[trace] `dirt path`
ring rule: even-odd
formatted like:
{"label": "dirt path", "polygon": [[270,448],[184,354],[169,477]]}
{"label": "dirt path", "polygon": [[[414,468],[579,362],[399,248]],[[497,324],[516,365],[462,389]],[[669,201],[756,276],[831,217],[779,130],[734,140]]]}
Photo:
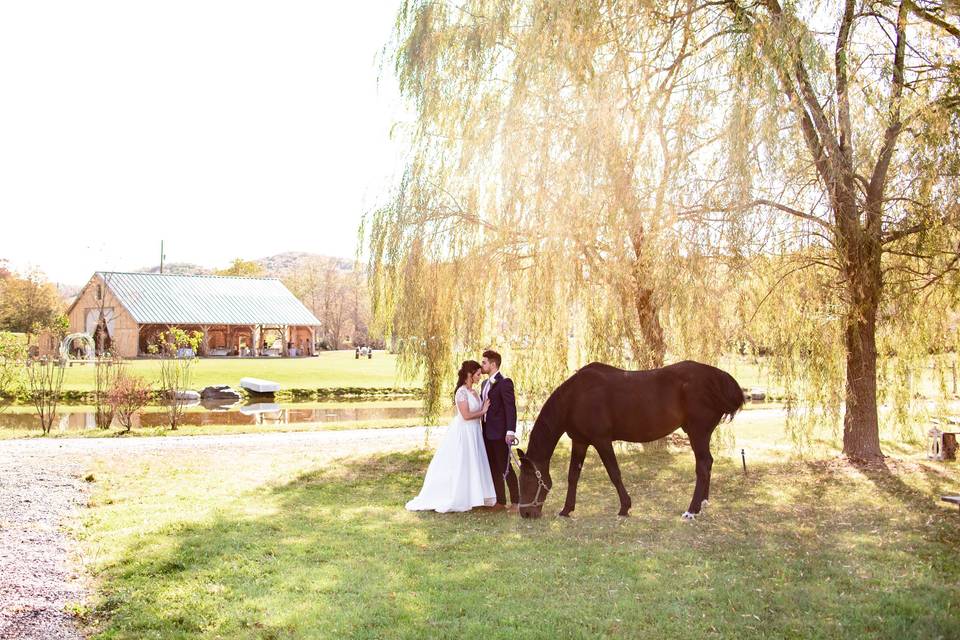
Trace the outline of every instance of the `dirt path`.
{"label": "dirt path", "polygon": [[[392,429],[206,436],[176,436],[141,438],[69,439],[39,439],[0,441],[0,639],[46,639],[78,640],[82,638],[68,609],[69,604],[86,602],[88,594],[78,563],[72,560],[73,542],[63,527],[86,504],[88,489],[84,477],[92,461],[100,456],[161,457],[184,450],[212,453],[241,453],[267,456],[290,455],[330,458],[407,449],[425,443],[427,430],[422,427]],[[432,429],[432,441],[442,433],[443,429]]]}

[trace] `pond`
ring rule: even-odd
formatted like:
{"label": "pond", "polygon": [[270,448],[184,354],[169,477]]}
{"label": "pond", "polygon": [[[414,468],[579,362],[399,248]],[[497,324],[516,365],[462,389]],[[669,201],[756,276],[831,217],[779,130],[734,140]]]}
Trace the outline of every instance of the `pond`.
{"label": "pond", "polygon": [[[408,401],[387,402],[315,403],[240,402],[232,404],[205,401],[187,407],[184,424],[197,426],[230,425],[252,425],[345,424],[384,420],[409,419],[419,418],[422,414],[419,403]],[[78,406],[59,411],[52,430],[63,432],[96,429],[94,406]],[[31,407],[17,406],[0,413],[0,428],[27,429],[39,429],[39,421]],[[134,417],[134,427],[163,427],[167,425],[165,408],[151,405]],[[114,426],[119,426],[115,419]]]}

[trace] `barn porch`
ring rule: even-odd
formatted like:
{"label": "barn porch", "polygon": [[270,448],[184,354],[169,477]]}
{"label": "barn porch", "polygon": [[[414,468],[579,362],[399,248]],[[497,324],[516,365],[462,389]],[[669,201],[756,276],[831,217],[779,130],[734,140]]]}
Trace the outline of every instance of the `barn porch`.
{"label": "barn porch", "polygon": [[295,325],[228,325],[224,324],[210,325],[180,325],[148,324],[139,326],[139,356],[151,355],[150,347],[157,342],[159,336],[173,327],[191,333],[196,332],[202,335],[198,357],[309,357],[315,355],[315,328],[311,326]]}

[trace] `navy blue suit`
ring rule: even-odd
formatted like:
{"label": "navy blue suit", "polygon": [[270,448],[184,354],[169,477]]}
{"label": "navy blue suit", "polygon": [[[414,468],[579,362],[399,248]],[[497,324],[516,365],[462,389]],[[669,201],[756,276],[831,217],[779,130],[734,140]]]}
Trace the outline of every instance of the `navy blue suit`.
{"label": "navy blue suit", "polygon": [[[512,503],[519,504],[519,489],[516,474],[509,462],[509,448],[505,440],[508,431],[516,432],[517,415],[514,386],[512,380],[499,373],[485,382],[481,392],[485,391],[490,404],[482,424],[485,445],[490,466],[498,503],[506,505],[506,497],[504,487],[504,472],[507,471],[506,482]],[[496,381],[488,390],[491,380]]]}

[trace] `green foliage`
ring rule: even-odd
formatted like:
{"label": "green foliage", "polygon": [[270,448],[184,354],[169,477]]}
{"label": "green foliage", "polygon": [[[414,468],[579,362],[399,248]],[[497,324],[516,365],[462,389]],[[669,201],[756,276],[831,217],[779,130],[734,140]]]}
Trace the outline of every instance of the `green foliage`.
{"label": "green foliage", "polygon": [[35,333],[40,329],[60,326],[62,316],[63,304],[54,285],[46,281],[45,277],[40,272],[32,272],[24,276],[13,274],[5,278],[0,278],[0,330],[27,333]]}
{"label": "green foliage", "polygon": [[236,258],[232,262],[230,266],[224,269],[214,270],[214,275],[227,276],[259,277],[264,275],[262,267],[256,261],[246,261],[240,258]]}
{"label": "green foliage", "polygon": [[876,5],[874,12],[845,11],[849,4],[619,2],[598,4],[471,1],[466,4],[425,0],[403,4],[391,52],[402,91],[415,114],[409,165],[391,201],[366,220],[375,317],[384,335],[393,336],[404,374],[423,376],[428,414],[438,415],[458,359],[497,346],[532,406],[572,370],[595,358],[635,369],[687,357],[714,363],[742,343],[770,354],[771,373],[786,391],[794,440],[802,448],[817,425],[843,426],[848,455],[880,456],[875,398],[892,403],[882,420],[912,438],[925,406],[909,391],[939,339],[956,330],[960,125],[960,69],[955,62],[955,18],[931,19],[915,5]]}
{"label": "green foliage", "polygon": [[26,359],[27,349],[24,340],[19,336],[7,331],[0,331],[0,411],[11,401],[20,395],[24,387],[23,363]]}
{"label": "green foliage", "polygon": [[[679,91],[680,77],[670,71],[637,68],[660,66],[660,47],[691,37],[698,41],[699,18],[675,32],[637,4],[594,5],[475,2],[468,8],[449,3],[415,2],[405,6],[398,19],[394,53],[401,89],[414,105],[418,119],[412,142],[412,160],[392,202],[367,220],[374,308],[381,332],[394,337],[404,373],[423,373],[428,414],[438,413],[459,360],[491,345],[503,351],[522,396],[541,400],[574,369],[596,359],[634,368],[660,366],[668,355],[715,361],[729,337],[721,312],[726,289],[722,261],[703,253],[697,228],[685,225],[669,202],[682,198],[694,168],[702,161],[702,143],[687,136],[693,122],[707,121],[716,96],[707,76],[688,76],[682,83],[696,98]],[[690,322],[684,310],[695,309],[709,322]]]}

